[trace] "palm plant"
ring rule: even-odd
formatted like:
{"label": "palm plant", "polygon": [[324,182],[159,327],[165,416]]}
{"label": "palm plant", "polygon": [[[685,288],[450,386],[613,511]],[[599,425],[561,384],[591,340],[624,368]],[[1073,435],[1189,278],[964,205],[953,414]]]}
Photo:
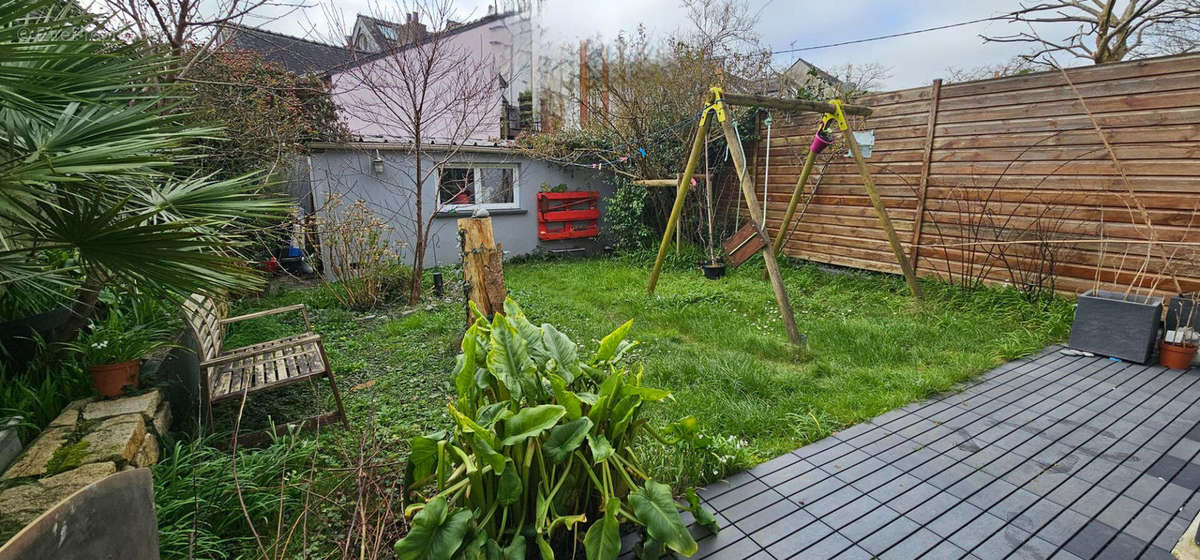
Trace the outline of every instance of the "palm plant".
{"label": "palm plant", "polygon": [[189,173],[190,163],[203,156],[197,140],[217,138],[217,130],[184,126],[172,108],[176,90],[161,77],[172,65],[142,44],[124,44],[74,4],[55,0],[0,0],[0,298],[21,297],[22,293],[53,291],[73,294],[72,316],[58,337],[71,339],[93,312],[100,288],[113,281],[160,295],[249,288],[261,280],[236,253],[244,241],[237,228],[246,220],[275,216],[285,208],[282,200],[263,197],[257,173],[225,180]]}

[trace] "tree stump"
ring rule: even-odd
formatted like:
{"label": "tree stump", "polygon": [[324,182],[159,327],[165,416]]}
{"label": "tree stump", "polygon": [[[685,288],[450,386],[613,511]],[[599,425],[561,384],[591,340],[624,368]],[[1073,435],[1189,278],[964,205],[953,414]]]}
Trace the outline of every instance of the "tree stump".
{"label": "tree stump", "polygon": [[[506,289],[504,281],[501,246],[494,241],[491,217],[471,217],[457,220],[462,256],[463,275],[467,300],[475,305],[485,318],[490,320],[495,313],[503,313],[503,303],[506,297]],[[466,312],[466,318],[468,327],[476,318],[468,304]]]}

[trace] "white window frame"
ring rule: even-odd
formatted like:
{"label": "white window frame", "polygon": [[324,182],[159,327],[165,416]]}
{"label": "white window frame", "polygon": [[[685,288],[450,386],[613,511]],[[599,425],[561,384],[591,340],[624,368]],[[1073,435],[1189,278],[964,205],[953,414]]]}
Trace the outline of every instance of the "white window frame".
{"label": "white window frame", "polygon": [[[435,192],[440,207],[443,211],[480,208],[491,209],[520,209],[520,165],[515,163],[450,162],[439,166],[437,184],[435,188]],[[472,203],[468,204],[442,203],[441,198],[441,186],[444,169],[473,169],[474,183],[472,190],[472,197],[478,196],[483,183],[483,169],[510,169],[513,174],[512,203]]]}

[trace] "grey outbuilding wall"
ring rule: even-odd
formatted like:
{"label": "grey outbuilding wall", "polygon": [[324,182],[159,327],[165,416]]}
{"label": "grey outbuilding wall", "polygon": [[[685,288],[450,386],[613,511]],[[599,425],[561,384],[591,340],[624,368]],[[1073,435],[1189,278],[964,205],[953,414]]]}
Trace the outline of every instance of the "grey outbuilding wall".
{"label": "grey outbuilding wall", "polygon": [[[394,247],[406,262],[411,262],[416,237],[415,208],[415,155],[402,147],[358,143],[351,145],[322,145],[314,148],[302,164],[307,168],[311,202],[320,214],[331,193],[342,193],[344,207],[363,199],[375,214],[389,224]],[[504,148],[463,148],[450,161],[457,163],[477,163],[483,165],[508,164],[517,166],[515,208],[490,209],[496,241],[501,244],[506,257],[528,254],[540,248],[546,251],[577,250],[590,253],[602,249],[600,239],[581,239],[554,241],[539,241],[537,231],[537,195],[543,183],[552,186],[566,184],[569,190],[597,190],[600,194],[601,221],[607,200],[616,189],[608,177],[591,169],[565,166],[527,158]],[[430,223],[430,241],[425,260],[425,266],[449,265],[460,260],[456,219],[471,215],[470,207],[439,212]],[[437,152],[423,162],[422,207],[423,219],[428,220],[436,205],[438,172],[427,172],[444,158]],[[377,158],[383,159],[383,172],[377,173],[372,162]],[[303,199],[303,193],[292,194]]]}

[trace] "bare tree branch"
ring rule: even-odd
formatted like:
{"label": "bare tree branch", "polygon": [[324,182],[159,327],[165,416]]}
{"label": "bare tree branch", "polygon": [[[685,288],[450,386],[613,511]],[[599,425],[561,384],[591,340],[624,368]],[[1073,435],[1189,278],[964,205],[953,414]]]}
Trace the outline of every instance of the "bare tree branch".
{"label": "bare tree branch", "polygon": [[[1057,52],[1062,52],[1100,64],[1148,54],[1170,54],[1195,51],[1200,45],[1200,4],[1193,0],[1127,0],[1123,8],[1118,9],[1116,0],[1058,0],[1025,5],[1011,14],[1009,21],[1029,24],[1031,31],[1008,35],[983,36],[984,41],[1010,43],[1030,43],[1035,48],[1021,57],[1028,61],[1046,64],[1047,57]],[[1078,24],[1075,32],[1060,40],[1047,39],[1045,33],[1034,28],[1034,24],[1066,24]],[[1149,43],[1152,48],[1142,48]]]}

